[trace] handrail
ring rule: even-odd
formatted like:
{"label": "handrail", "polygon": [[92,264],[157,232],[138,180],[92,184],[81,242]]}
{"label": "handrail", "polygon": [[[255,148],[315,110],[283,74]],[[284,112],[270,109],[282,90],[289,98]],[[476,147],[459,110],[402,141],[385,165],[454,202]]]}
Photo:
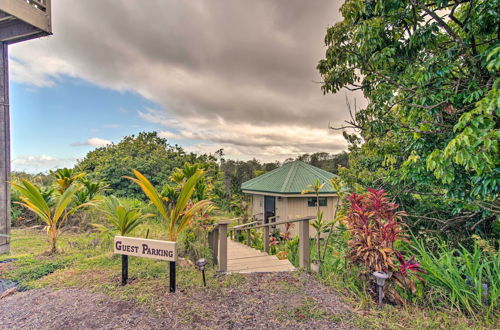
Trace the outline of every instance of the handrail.
{"label": "handrail", "polygon": [[224,224],[225,225],[230,223],[233,222],[233,221],[239,219],[237,218],[234,218],[226,220],[221,220],[222,223],[217,222],[213,224],[213,228],[212,229],[207,232],[210,232],[216,230],[216,229],[220,224]]}
{"label": "handrail", "polygon": [[289,223],[302,221],[307,220],[311,220],[317,218],[314,216],[308,216],[304,217],[293,219],[284,220],[276,222],[272,222],[256,226],[252,227],[253,228],[258,228],[267,227],[284,224]]}
{"label": "handrail", "polygon": [[[265,220],[263,220],[259,219],[259,220],[235,226],[232,227],[228,229],[229,231],[234,230],[244,230],[254,228],[256,227],[253,225],[261,223]],[[267,219],[277,218],[280,216],[272,216],[274,217],[270,217]]]}
{"label": "handrail", "polygon": [[[274,222],[269,222],[264,224],[253,226],[253,224],[257,222],[261,222],[262,221],[257,221],[229,228],[230,232],[232,230],[241,230],[259,228],[273,226],[289,223],[302,221],[307,220],[312,220],[316,218],[315,216],[307,216],[305,217],[291,219]],[[275,216],[273,217],[269,217],[272,218],[276,218],[280,216]]]}
{"label": "handrail", "polygon": [[247,223],[240,225],[234,226],[230,228],[229,229],[229,230],[238,229],[251,225],[263,222],[260,220],[256,220],[258,221],[255,221]]}
{"label": "handrail", "polygon": [[[307,216],[298,218],[266,223],[262,224],[254,225],[251,223],[229,228],[231,240],[235,235],[239,237],[239,232],[246,231],[246,242],[248,246],[251,246],[251,239],[250,230],[252,229],[263,228],[264,233],[263,234],[264,252],[269,252],[270,248],[270,228],[274,226],[279,225],[296,222],[300,223],[299,224],[299,266],[305,268],[309,268],[310,253],[309,238],[309,221],[315,219],[315,216]],[[274,216],[272,218],[276,218],[279,216]]]}

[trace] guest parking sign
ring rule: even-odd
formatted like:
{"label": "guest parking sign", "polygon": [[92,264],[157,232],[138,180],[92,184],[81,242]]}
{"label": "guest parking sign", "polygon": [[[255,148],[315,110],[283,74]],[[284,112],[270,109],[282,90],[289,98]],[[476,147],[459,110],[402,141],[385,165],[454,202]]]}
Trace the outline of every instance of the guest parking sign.
{"label": "guest parking sign", "polygon": [[126,285],[128,278],[128,256],[142,257],[169,261],[170,278],[170,292],[175,292],[176,283],[176,261],[177,257],[176,242],[127,237],[121,236],[115,236],[114,243],[114,254],[122,254],[122,285]]}
{"label": "guest parking sign", "polygon": [[171,261],[176,261],[177,257],[176,248],[176,242],[156,240],[137,238],[118,236],[116,236],[114,240],[114,254],[123,254],[132,256],[141,257]]}

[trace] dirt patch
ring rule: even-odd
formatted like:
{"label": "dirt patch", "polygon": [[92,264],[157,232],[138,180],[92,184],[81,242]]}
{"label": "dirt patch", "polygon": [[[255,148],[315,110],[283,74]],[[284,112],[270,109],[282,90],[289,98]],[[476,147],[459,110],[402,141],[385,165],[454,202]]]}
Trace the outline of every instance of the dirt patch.
{"label": "dirt patch", "polygon": [[[155,293],[153,305],[141,307],[131,302],[117,301],[99,293],[93,293],[85,289],[40,289],[14,294],[2,300],[0,304],[0,328],[126,328],[154,329],[159,328],[185,328],[260,329],[264,328],[283,329],[312,329],[353,328],[355,315],[338,297],[335,293],[306,274],[296,273],[249,274],[240,279],[216,287],[180,289],[173,295],[163,291]],[[225,281],[212,278],[211,281]]]}
{"label": "dirt patch", "polygon": [[78,328],[95,329],[124,328],[149,329],[170,328],[172,324],[166,319],[161,320],[150,315],[131,303],[119,301],[114,301],[102,294],[91,293],[81,289],[63,289],[59,290],[45,289],[38,289],[15,294],[0,300],[0,328],[7,329],[18,328],[29,329],[74,329]]}
{"label": "dirt patch", "polygon": [[180,323],[190,327],[201,328],[205,327],[230,329],[234,328],[257,329],[270,328],[275,329],[306,328],[311,329],[352,328],[353,320],[355,316],[349,308],[341,302],[338,296],[328,288],[314,280],[311,276],[301,273],[273,273],[271,274],[258,274],[246,275],[246,281],[226,288],[191,290],[176,295],[175,299],[167,299],[164,303],[164,309],[169,310],[175,315],[185,314]]}

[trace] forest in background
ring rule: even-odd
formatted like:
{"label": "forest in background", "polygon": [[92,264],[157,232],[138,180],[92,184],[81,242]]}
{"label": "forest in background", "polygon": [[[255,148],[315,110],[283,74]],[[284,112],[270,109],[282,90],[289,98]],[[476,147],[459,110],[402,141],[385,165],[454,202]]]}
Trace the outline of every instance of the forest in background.
{"label": "forest in background", "polygon": [[[338,173],[339,167],[348,168],[348,154],[344,152],[337,154],[322,152],[299,155],[295,158],[290,158],[282,162],[277,161],[264,163],[254,159],[246,161],[226,159],[223,148],[219,150],[214,154],[198,154],[186,152],[183,148],[177,145],[170,145],[166,139],[158,136],[157,132],[141,132],[136,136],[132,135],[125,137],[117,143],[95,149],[91,151],[74,166],[73,170],[77,173],[85,173],[87,179],[105,183],[109,191],[119,197],[144,199],[144,195],[138,186],[123,177],[131,175],[131,169],[136,169],[150,179],[153,185],[160,187],[171,184],[169,179],[176,169],[183,167],[185,163],[198,164],[206,171],[207,190],[211,199],[220,210],[229,212],[236,211],[245,200],[240,188],[242,183],[255,177],[280,167],[284,163],[292,161],[297,159],[335,174]],[[41,186],[50,186],[56,178],[50,173],[43,173],[33,174],[22,172],[12,172],[13,180],[26,179]],[[20,209],[15,204],[13,209]]]}

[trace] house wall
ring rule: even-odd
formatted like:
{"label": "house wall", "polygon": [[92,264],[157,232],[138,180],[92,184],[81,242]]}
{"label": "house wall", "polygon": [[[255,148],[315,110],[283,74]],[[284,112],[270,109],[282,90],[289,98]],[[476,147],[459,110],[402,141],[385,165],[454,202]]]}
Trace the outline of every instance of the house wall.
{"label": "house wall", "polygon": [[[301,197],[287,197],[282,199],[286,205],[284,208],[284,212],[279,214],[280,216],[279,220],[283,220],[297,218],[307,216],[316,216],[316,207],[309,207],[307,201],[310,196],[306,197],[305,196]],[[338,197],[327,197],[327,205],[319,208],[323,213],[323,221],[326,222],[333,220],[335,209],[338,202]],[[289,230],[292,236],[298,235],[298,224],[294,222],[294,226]],[[310,227],[310,236],[313,237],[317,234],[314,228]],[[279,227],[282,232],[285,230],[285,225],[281,225],[277,227]]]}
{"label": "house wall", "polygon": [[[285,220],[307,216],[316,216],[316,207],[309,207],[307,201],[310,196],[302,196],[298,197],[276,197],[276,215],[278,216],[277,221]],[[335,209],[338,202],[338,197],[327,197],[327,206],[320,207],[320,210],[323,211],[323,220],[326,222],[333,220]],[[252,195],[252,215],[261,214],[257,217],[261,219],[264,211],[264,195]],[[290,230],[292,237],[298,234],[298,223],[294,223],[292,228]],[[310,236],[313,237],[317,234],[314,228],[310,227]],[[286,230],[285,225],[279,225],[278,227],[282,233]]]}
{"label": "house wall", "polygon": [[264,196],[260,195],[252,195],[252,216],[257,215],[259,219],[262,219],[262,217],[264,210]]}

